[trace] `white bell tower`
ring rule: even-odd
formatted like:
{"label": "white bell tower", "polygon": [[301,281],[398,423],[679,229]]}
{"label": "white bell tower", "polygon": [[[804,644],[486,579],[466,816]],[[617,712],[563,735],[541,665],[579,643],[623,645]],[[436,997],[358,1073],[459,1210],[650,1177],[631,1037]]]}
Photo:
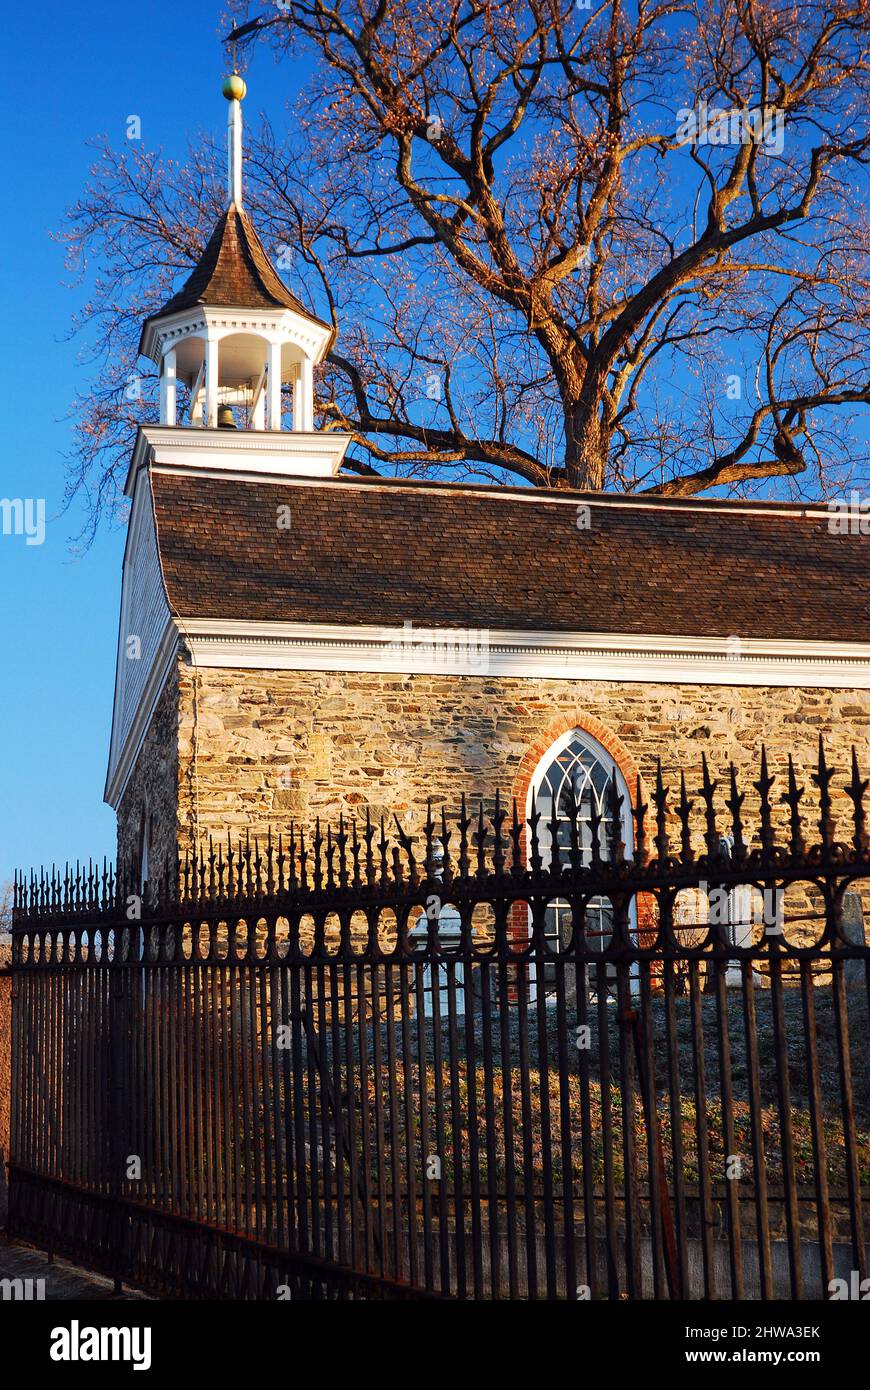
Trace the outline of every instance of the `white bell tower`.
{"label": "white bell tower", "polygon": [[[208,465],[259,472],[257,458],[272,472],[322,474],[337,472],[349,441],[349,435],[314,429],[314,368],[325,359],[335,337],[334,327],[314,316],[281,280],[243,207],[242,103],[247,85],[237,73],[225,78],[222,89],[228,103],[227,140],[227,205],[200,259],[182,288],[143,327],[139,351],[156,363],[160,374],[159,426],[143,427],[144,442],[193,462],[193,448],[201,466],[205,452],[215,456]],[[141,462],[143,439],[138,440],[133,463]],[[180,385],[185,388],[186,404],[182,411]]]}

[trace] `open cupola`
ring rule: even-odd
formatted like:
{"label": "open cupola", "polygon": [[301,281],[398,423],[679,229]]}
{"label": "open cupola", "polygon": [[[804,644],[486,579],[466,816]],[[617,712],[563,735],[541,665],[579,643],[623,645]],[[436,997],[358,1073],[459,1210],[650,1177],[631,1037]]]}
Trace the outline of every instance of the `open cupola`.
{"label": "open cupola", "polygon": [[[243,79],[234,74],[224,80],[223,93],[228,101],[228,204],[187,282],[143,327],[139,351],[154,361],[160,372],[160,427],[278,434],[285,429],[285,411],[290,417],[284,441],[287,453],[303,462],[306,450],[302,435],[317,437],[311,444],[319,465],[310,471],[336,471],[347,444],[347,436],[314,431],[314,367],[324,359],[334,339],[334,328],[309,311],[280,278],[242,203],[242,102],[246,89]],[[187,387],[187,409],[181,414],[178,383]],[[275,440],[266,450],[273,457]]]}

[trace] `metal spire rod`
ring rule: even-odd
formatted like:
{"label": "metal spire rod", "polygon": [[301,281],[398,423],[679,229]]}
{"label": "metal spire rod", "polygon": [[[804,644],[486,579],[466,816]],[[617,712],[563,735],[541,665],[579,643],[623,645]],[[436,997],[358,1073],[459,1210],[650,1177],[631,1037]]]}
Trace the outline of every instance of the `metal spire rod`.
{"label": "metal spire rod", "polygon": [[241,209],[242,205],[242,122],[241,103],[246,93],[246,83],[236,72],[225,78],[222,85],[222,91],[229,104],[227,130],[227,161],[228,195],[229,204]]}
{"label": "metal spire rod", "polygon": [[261,14],[246,23],[234,26],[221,42],[228,45],[233,71],[224,79],[222,91],[230,104],[228,115],[228,193],[230,205],[235,204],[237,208],[242,208],[242,126],[241,103],[246,93],[246,84],[238,72],[237,42],[250,40],[255,34],[277,22],[283,15],[270,19]]}

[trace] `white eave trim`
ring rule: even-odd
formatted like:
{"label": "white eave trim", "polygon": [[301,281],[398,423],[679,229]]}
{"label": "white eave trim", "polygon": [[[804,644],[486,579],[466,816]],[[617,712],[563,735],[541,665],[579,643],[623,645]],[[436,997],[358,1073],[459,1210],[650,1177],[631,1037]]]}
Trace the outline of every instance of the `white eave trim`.
{"label": "white eave trim", "polygon": [[224,306],[199,303],[166,315],[159,312],[145,321],[140,339],[139,352],[157,363],[165,347],[186,338],[201,335],[211,327],[234,332],[269,333],[282,335],[285,341],[307,347],[318,364],[323,360],[333,333],[331,326],[305,310],[296,310],[286,306]]}
{"label": "white eave trim", "polygon": [[306,477],[321,483],[332,478],[340,467],[350,442],[350,435],[338,431],[236,430],[183,426],[146,425],[139,428],[125,485],[125,495],[133,496],[139,471],[149,465],[156,471],[182,472],[193,471],[202,476],[261,480],[265,478],[286,483]]}
{"label": "white eave trim", "polygon": [[169,617],[146,679],[138,705],[122,747],[116,749],[113,742],[103,800],[117,810],[168,676],[173,666],[180,643],[179,627],[175,619]]}
{"label": "white eave trim", "polygon": [[767,639],[544,632],[513,630],[438,628],[416,623],[402,627],[330,624],[272,623],[184,618],[183,627],[194,665],[210,667],[288,670],[314,670],[529,677],[723,685],[870,689],[870,643],[818,642]]}

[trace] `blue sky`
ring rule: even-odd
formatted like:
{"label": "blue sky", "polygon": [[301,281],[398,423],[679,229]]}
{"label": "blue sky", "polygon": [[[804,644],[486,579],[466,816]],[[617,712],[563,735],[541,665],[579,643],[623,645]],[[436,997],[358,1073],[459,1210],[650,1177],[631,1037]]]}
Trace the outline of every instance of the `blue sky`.
{"label": "blue sky", "polygon": [[[222,140],[227,110],[219,90],[227,59],[220,41],[222,5],[209,0],[125,6],[98,0],[74,7],[52,0],[37,6],[14,6],[4,18],[7,61],[3,69],[9,134],[3,148],[8,195],[1,227],[0,286],[5,313],[0,345],[5,392],[4,447],[0,456],[0,497],[45,499],[48,522],[44,545],[27,546],[23,537],[0,535],[0,607],[5,643],[0,672],[0,700],[5,732],[0,804],[0,883],[18,866],[115,854],[114,814],[102,801],[111,717],[123,531],[104,524],[93,545],[77,554],[72,543],[85,518],[80,504],[62,513],[70,404],[87,383],[89,368],[78,360],[83,344],[68,337],[71,318],[84,299],[85,286],[70,284],[61,246],[50,235],[61,227],[66,209],[82,192],[93,156],[87,140],[104,133],[114,145],[123,143],[131,114],[139,116],[145,145],[183,159],[188,139],[205,130]],[[285,62],[277,67],[267,50],[253,48],[246,120],[266,110],[280,132],[282,112],[302,74]]]}
{"label": "blue sky", "polygon": [[[81,345],[65,338],[83,288],[69,285],[61,247],[50,239],[68,206],[81,192],[91,158],[85,142],[100,132],[120,141],[130,114],[140,115],[144,142],[181,156],[187,136],[202,128],[222,133],[227,114],[219,83],[226,64],[218,35],[221,7],[210,3],[123,5],[96,0],[77,7],[50,2],[9,7],[4,15],[7,202],[2,221],[0,267],[4,324],[0,346],[5,393],[0,497],[46,499],[45,544],[28,546],[22,536],[0,535],[0,611],[4,644],[0,674],[0,700],[4,729],[0,809],[0,882],[11,876],[13,867],[115,853],[114,813],[102,801],[111,714],[123,533],[103,528],[92,547],[77,555],[70,545],[84,518],[79,507],[61,515],[69,424],[63,419],[88,373],[76,360]],[[280,114],[288,78],[264,52],[253,59],[250,104]]]}

